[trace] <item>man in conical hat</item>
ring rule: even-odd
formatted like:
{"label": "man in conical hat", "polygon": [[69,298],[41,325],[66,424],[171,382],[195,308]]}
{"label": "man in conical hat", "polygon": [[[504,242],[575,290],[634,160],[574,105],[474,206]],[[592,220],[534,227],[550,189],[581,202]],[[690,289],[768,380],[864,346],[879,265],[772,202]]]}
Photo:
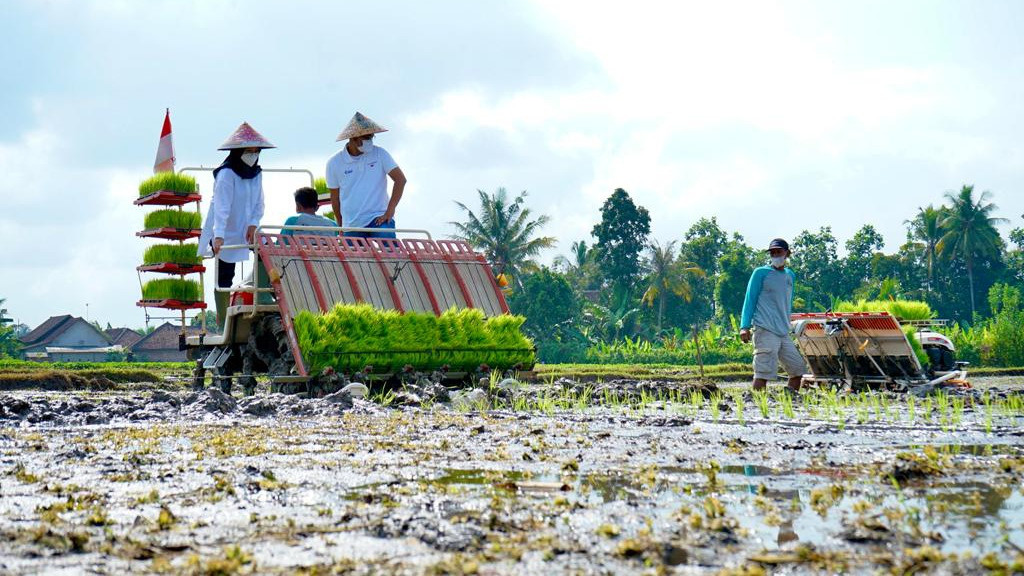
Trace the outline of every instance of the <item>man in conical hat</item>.
{"label": "man in conical hat", "polygon": [[[344,148],[329,159],[326,169],[326,179],[336,220],[339,226],[354,228],[379,228],[385,230],[395,228],[394,215],[407,181],[402,171],[388,152],[380,146],[374,145],[374,135],[388,130],[357,111],[352,119],[339,135],[336,141],[346,141]],[[347,232],[346,236],[395,238],[394,232]],[[387,177],[393,181],[391,195],[387,193]]]}

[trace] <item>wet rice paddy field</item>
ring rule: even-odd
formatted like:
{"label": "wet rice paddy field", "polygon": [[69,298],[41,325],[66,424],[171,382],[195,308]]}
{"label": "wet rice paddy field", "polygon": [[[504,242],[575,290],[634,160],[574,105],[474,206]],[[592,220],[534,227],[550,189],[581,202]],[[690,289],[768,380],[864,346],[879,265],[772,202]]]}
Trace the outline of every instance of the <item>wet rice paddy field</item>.
{"label": "wet rice paddy field", "polygon": [[531,384],[496,381],[480,392],[444,394],[421,389],[377,392],[365,400],[340,394],[313,400],[262,392],[248,399],[216,392],[129,388],[120,392],[21,392],[0,394],[0,573],[373,574],[585,574],[1024,573],[1024,397],[1016,378],[977,380],[972,391],[952,388],[919,395],[816,390],[796,396],[751,394],[746,386],[620,381],[584,384],[563,380]]}

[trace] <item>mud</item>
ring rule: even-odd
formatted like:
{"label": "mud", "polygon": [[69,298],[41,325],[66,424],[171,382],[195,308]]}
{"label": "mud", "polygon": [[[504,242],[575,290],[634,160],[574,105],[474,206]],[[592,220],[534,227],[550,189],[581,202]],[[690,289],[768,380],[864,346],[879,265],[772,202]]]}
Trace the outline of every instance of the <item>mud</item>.
{"label": "mud", "polygon": [[585,385],[562,380],[528,386],[508,379],[474,392],[454,391],[445,398],[433,387],[375,392],[372,401],[339,394],[317,399],[262,393],[252,397],[229,396],[217,391],[19,392],[0,395],[0,573],[404,573],[408,574],[851,573],[981,573],[1024,569],[1024,451],[1017,381],[1001,378],[973,390],[949,389],[911,401],[905,395],[878,393],[837,400],[821,395],[755,397],[742,387],[677,385],[621,381]]}

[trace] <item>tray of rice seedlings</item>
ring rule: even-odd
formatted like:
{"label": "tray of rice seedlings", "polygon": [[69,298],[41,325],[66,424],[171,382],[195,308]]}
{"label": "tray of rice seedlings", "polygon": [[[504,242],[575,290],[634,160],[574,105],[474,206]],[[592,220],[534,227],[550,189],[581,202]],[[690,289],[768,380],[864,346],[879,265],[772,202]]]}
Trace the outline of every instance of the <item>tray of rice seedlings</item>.
{"label": "tray of rice seedlings", "polygon": [[[905,300],[860,300],[856,302],[841,301],[836,303],[833,311],[840,312],[887,312],[901,322],[909,322],[930,320],[934,318],[935,314],[926,302]],[[915,334],[917,327],[911,324],[902,324],[902,328],[912,349],[922,366],[929,366],[929,361],[927,354]]]}
{"label": "tray of rice seedlings", "polygon": [[179,245],[167,244],[160,244],[151,246],[145,250],[142,266],[136,268],[141,271],[159,272],[177,274],[187,274],[205,271],[202,260],[197,251],[198,245],[193,243]]}
{"label": "tray of rice seedlings", "polygon": [[169,308],[205,308],[205,303],[201,301],[202,297],[198,281],[183,279],[155,279],[146,282],[142,288],[143,299],[138,302],[138,306],[147,306]]}
{"label": "tray of rice seedlings", "polygon": [[198,202],[201,198],[197,192],[197,185],[194,177],[187,175],[169,172],[157,173],[139,184],[139,197],[134,203],[138,205],[180,205],[190,202]]}
{"label": "tray of rice seedlings", "polygon": [[527,370],[535,363],[534,346],[519,330],[525,318],[518,316],[501,316],[485,318],[481,311],[474,309],[451,309],[438,316],[423,312],[400,313],[392,310],[378,310],[367,304],[339,304],[325,315],[305,311],[296,316],[294,324],[298,343],[311,371],[320,371],[328,367],[343,372],[355,372],[372,365],[376,373],[396,372],[408,363],[419,370],[434,370],[447,365],[452,372],[471,371],[483,364],[500,370],[518,365]]}
{"label": "tray of rice seedlings", "polygon": [[199,213],[194,211],[185,211],[171,208],[167,209],[156,210],[147,214],[144,221],[144,230],[136,233],[137,236],[143,237],[179,240],[197,237],[201,234],[201,217]]}

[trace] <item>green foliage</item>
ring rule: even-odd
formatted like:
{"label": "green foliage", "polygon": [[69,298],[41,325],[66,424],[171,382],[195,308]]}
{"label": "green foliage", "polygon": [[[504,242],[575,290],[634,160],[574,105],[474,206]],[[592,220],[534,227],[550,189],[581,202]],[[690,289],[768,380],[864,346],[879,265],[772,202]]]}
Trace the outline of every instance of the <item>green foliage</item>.
{"label": "green foliage", "polygon": [[981,349],[981,363],[986,366],[1018,366],[1024,364],[1024,309],[1022,309],[1021,292],[1018,288],[1004,284],[996,284],[990,289],[988,297],[993,316],[983,324],[983,345]]}
{"label": "green foliage", "polygon": [[598,343],[588,349],[586,355],[587,361],[599,364],[664,364],[697,365],[697,343],[700,347],[701,361],[707,364],[719,364],[751,361],[751,349],[739,340],[738,330],[727,330],[717,325],[713,325],[698,333],[696,342],[691,334],[676,329],[674,333],[653,342],[645,340],[627,338],[610,343]]}
{"label": "green foliage", "polygon": [[916,327],[909,325],[903,325],[901,328],[906,336],[912,350],[917,357],[921,366],[927,369],[929,363],[929,359],[918,339],[915,337]]}
{"label": "green foliage", "polygon": [[476,249],[481,251],[496,273],[512,276],[516,282],[520,282],[520,275],[536,269],[537,265],[532,259],[543,249],[553,246],[557,240],[553,237],[539,237],[539,232],[550,221],[546,215],[531,220],[532,213],[525,203],[527,194],[524,190],[511,201],[505,188],[498,188],[493,195],[478,189],[481,204],[479,215],[459,201],[455,203],[466,215],[466,222],[450,222],[457,230],[455,237],[465,241]]}
{"label": "green foliage", "polygon": [[194,177],[187,175],[170,172],[161,172],[141,182],[139,186],[139,196],[145,196],[160,191],[166,191],[178,193],[192,193],[196,191],[197,187],[196,181]]}
{"label": "green foliage", "polygon": [[194,243],[187,243],[183,244],[159,244],[153,245],[147,248],[144,254],[143,260],[146,265],[168,262],[180,264],[200,264],[202,260],[197,251],[198,246]]}
{"label": "green foliage", "polygon": [[144,222],[144,228],[148,229],[163,228],[198,229],[202,226],[201,216],[198,212],[173,209],[162,209],[150,212],[146,214]]}
{"label": "green foliage", "polygon": [[522,286],[511,293],[507,303],[513,312],[526,318],[522,330],[537,344],[539,360],[543,362],[564,362],[582,359],[587,343],[580,329],[578,320],[582,312],[582,304],[566,277],[547,268],[542,268],[537,272],[523,278]]}
{"label": "green foliage", "polygon": [[997,208],[995,204],[986,202],[992,194],[986,191],[981,193],[975,201],[973,186],[964,185],[958,193],[946,193],[951,205],[939,224],[945,232],[936,246],[939,255],[948,258],[956,256],[962,258],[966,266],[972,319],[976,312],[974,278],[975,260],[985,258],[990,259],[997,258],[1003,250],[1004,244],[995,226],[1008,220],[992,217],[991,213]]}
{"label": "green foliage", "polygon": [[156,279],[148,281],[143,285],[143,299],[148,300],[163,300],[167,299],[178,300],[188,302],[202,301],[202,296],[198,282],[193,280],[170,278],[168,279]]}
{"label": "green foliage", "polygon": [[603,204],[601,210],[601,221],[593,228],[592,233],[597,239],[596,248],[598,265],[607,279],[621,292],[632,293],[632,286],[640,276],[641,270],[640,254],[648,244],[647,239],[650,232],[650,216],[646,208],[636,205],[625,190],[618,187]]}
{"label": "green foliage", "polygon": [[329,190],[327,184],[326,179],[322,177],[314,178],[313,187],[319,196],[328,194]]}
{"label": "green foliage", "polygon": [[367,304],[347,305],[339,304],[325,315],[304,311],[295,318],[294,324],[300,348],[312,371],[318,372],[328,367],[345,372],[358,371],[369,365],[377,372],[399,371],[405,364],[413,364],[417,369],[432,370],[447,364],[454,371],[473,370],[482,363],[501,370],[518,364],[532,365],[535,361],[532,343],[519,331],[525,319],[521,316],[504,315],[487,318],[477,309],[451,309],[438,316],[429,313],[415,312],[400,313],[392,310],[378,310]]}
{"label": "green foliage", "polygon": [[907,321],[928,320],[936,317],[931,308],[926,302],[902,300],[879,300],[871,301],[862,300],[855,302],[837,301],[833,307],[834,312],[887,312],[901,320]]}
{"label": "green foliage", "polygon": [[0,372],[18,372],[58,370],[63,371],[119,370],[143,370],[151,372],[167,373],[191,371],[194,367],[194,362],[48,362],[44,363],[32,361],[8,359],[0,359]]}

